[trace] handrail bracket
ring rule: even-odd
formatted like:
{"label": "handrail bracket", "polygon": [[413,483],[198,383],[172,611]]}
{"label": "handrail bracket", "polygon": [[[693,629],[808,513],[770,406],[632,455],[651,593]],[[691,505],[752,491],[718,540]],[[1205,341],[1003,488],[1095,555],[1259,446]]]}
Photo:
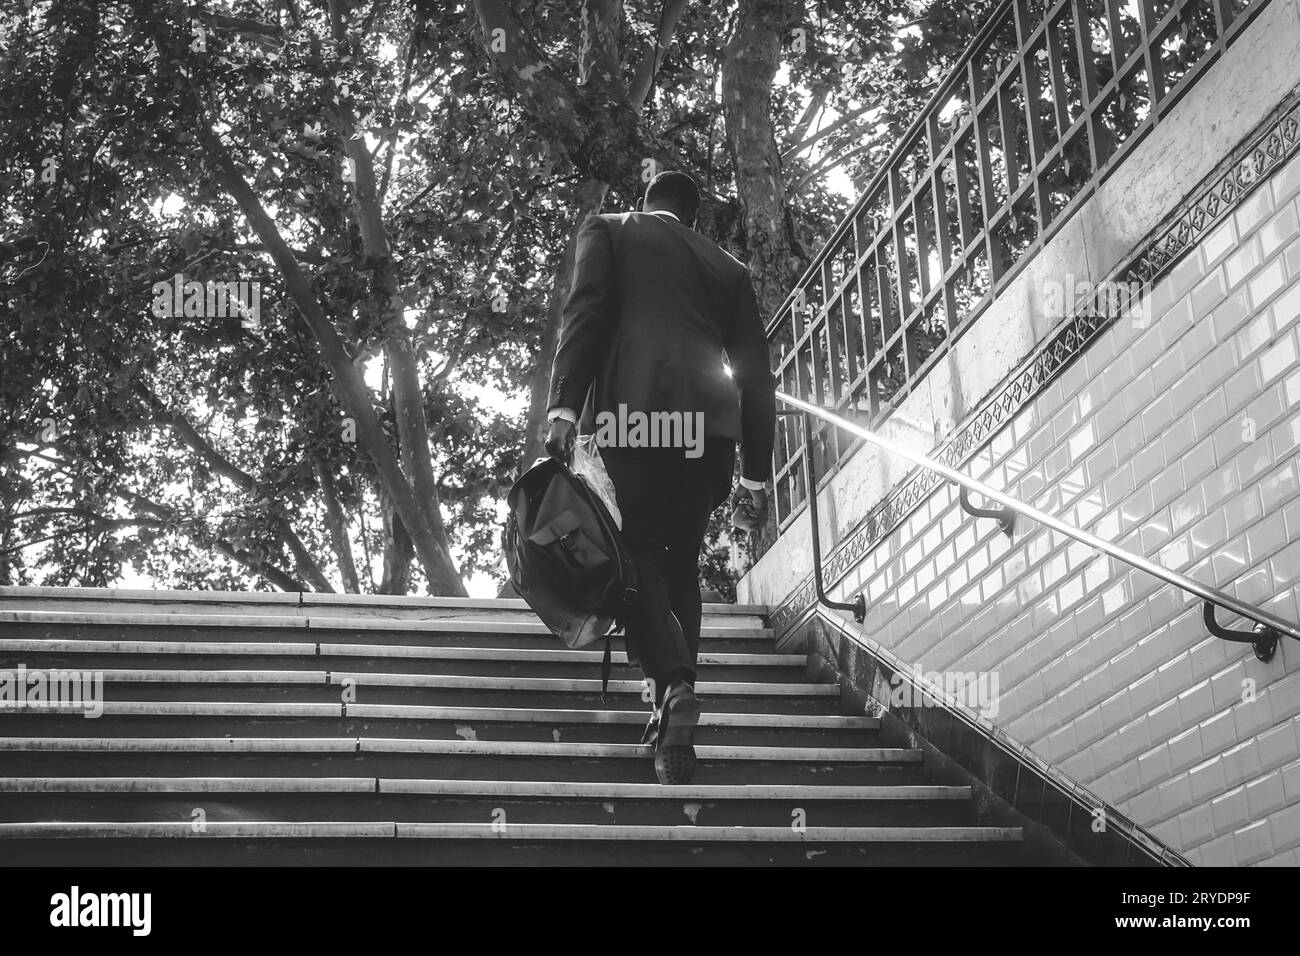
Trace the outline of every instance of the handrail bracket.
{"label": "handrail bracket", "polygon": [[998,521],[999,529],[1010,537],[1013,535],[1015,524],[1015,513],[1009,508],[1002,506],[991,508],[984,508],[973,505],[970,500],[969,491],[966,487],[961,486],[959,492],[959,500],[963,510],[974,517],[979,518],[994,518]]}
{"label": "handrail bracket", "polygon": [[1257,623],[1251,631],[1234,630],[1221,626],[1215,619],[1215,604],[1206,600],[1203,604],[1203,620],[1208,631],[1217,638],[1238,643],[1247,643],[1253,645],[1255,656],[1262,662],[1269,662],[1274,655],[1281,636],[1280,632],[1265,624]]}

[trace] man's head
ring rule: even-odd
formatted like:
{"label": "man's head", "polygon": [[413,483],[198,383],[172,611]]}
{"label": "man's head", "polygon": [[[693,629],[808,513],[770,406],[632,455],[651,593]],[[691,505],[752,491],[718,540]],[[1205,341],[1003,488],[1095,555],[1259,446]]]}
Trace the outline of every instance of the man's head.
{"label": "man's head", "polygon": [[700,193],[695,180],[687,174],[676,171],[665,171],[655,176],[648,185],[645,193],[643,210],[647,212],[662,210],[670,212],[677,216],[681,222],[689,226],[694,226],[700,203]]}

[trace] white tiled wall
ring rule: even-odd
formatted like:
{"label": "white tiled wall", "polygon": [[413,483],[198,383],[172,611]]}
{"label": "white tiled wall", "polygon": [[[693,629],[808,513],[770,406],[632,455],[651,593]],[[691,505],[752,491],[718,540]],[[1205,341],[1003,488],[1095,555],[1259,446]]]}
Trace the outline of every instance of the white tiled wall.
{"label": "white tiled wall", "polygon": [[[924,670],[997,670],[1002,691],[997,724],[1199,863],[1300,863],[1300,644],[1286,639],[1271,663],[1257,662],[1249,647],[1213,639],[1203,628],[1199,603],[1143,574],[1023,520],[1010,540],[991,521],[966,518],[951,486],[943,486],[834,590],[833,598],[866,590],[868,636]],[[977,478],[1056,515],[1293,621],[1300,621],[1300,487],[1296,456],[1300,441],[1300,157],[1265,183],[1152,290],[1145,319],[1113,325],[985,447],[968,468]]]}

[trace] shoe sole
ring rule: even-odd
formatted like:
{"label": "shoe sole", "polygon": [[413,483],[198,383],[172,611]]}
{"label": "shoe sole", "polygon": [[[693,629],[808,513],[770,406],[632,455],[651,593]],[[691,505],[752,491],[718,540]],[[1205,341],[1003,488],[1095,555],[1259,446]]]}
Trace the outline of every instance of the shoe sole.
{"label": "shoe sole", "polygon": [[700,716],[700,706],[698,700],[690,699],[671,709],[666,707],[660,728],[660,738],[655,757],[656,775],[662,785],[683,785],[690,782],[696,766],[696,756],[693,745],[693,735]]}

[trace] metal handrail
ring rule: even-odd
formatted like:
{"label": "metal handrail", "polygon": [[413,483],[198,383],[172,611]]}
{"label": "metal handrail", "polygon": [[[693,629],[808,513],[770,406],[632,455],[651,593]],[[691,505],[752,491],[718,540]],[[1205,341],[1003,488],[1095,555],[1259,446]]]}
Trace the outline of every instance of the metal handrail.
{"label": "metal handrail", "polygon": [[[1109,541],[1074,526],[989,486],[933,459],[880,436],[831,412],[778,390],[775,397],[801,412],[842,429],[883,449],[898,455],[951,481],[998,503],[1010,511],[1023,516],[1200,598],[1205,602],[1204,617],[1207,628],[1215,637],[1254,645],[1256,654],[1263,661],[1271,658],[1281,634],[1300,641],[1300,627],[1259,608],[1192,579],[1147,558],[1130,552]],[[1257,626],[1253,632],[1230,631],[1215,623],[1213,610],[1217,605],[1254,622]],[[816,497],[816,487],[810,484],[807,495],[810,501]],[[811,458],[811,449],[805,447],[805,458]]]}

